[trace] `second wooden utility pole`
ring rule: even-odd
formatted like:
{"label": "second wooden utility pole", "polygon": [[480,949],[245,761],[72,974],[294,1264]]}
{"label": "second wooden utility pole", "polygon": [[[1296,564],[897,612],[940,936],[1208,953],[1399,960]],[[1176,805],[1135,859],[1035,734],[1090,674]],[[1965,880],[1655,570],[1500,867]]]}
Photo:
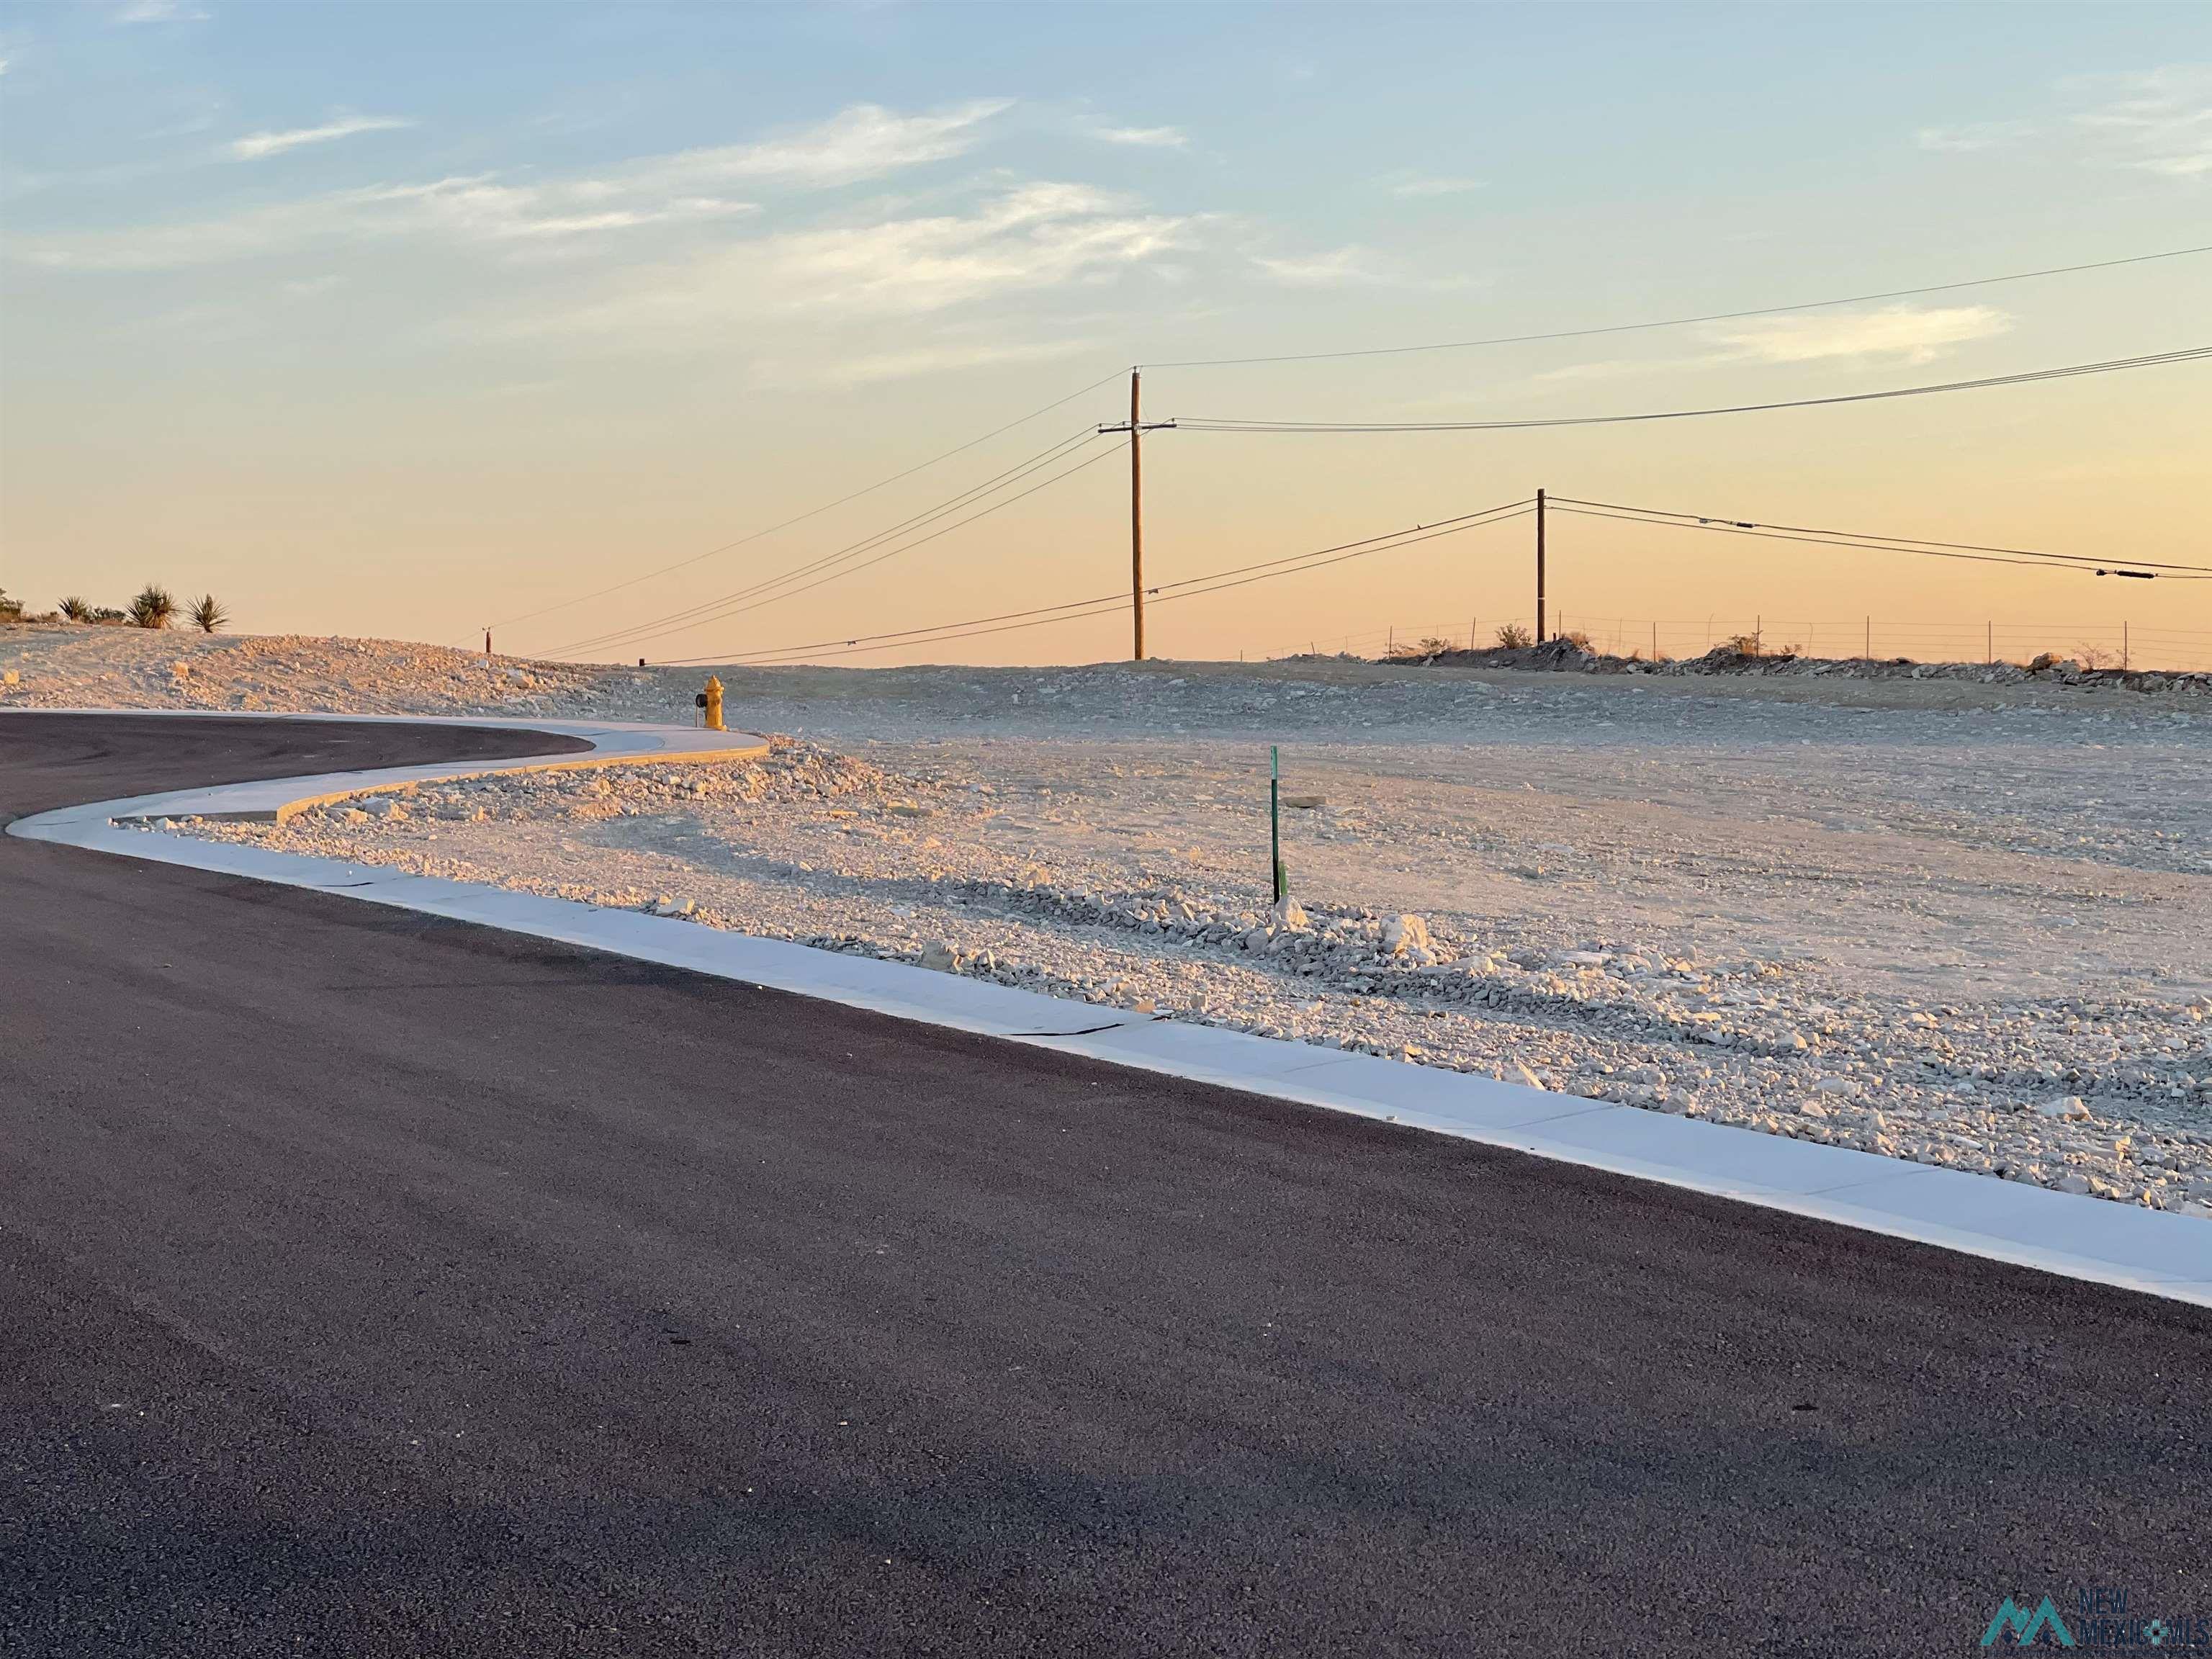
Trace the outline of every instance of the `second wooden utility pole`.
{"label": "second wooden utility pole", "polygon": [[1127,431],[1130,437],[1131,478],[1131,550],[1133,631],[1133,660],[1145,659],[1142,511],[1141,434],[1145,430],[1173,429],[1173,421],[1145,424],[1140,420],[1140,370],[1132,368],[1130,378],[1130,410],[1127,423],[1103,425],[1097,428],[1101,434]]}
{"label": "second wooden utility pole", "polygon": [[1540,644],[1546,640],[1546,490],[1540,487],[1535,495],[1535,642]]}

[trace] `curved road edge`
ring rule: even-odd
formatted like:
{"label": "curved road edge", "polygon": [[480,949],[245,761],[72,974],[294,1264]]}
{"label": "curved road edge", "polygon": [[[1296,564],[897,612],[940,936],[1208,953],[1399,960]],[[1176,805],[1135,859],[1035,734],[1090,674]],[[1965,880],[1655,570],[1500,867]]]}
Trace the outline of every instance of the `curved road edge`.
{"label": "curved road edge", "polygon": [[[415,783],[531,769],[740,757],[766,748],[757,736],[635,724],[540,719],[246,714],[223,710],[217,718],[371,721],[534,731],[588,743],[590,750],[270,780],[97,802],[27,816],[6,825],[10,835],[357,898],[918,1021],[1408,1127],[2170,1299],[2212,1307],[2212,1223],[2088,1197],[1353,1054],[1140,1016],[890,962],[701,927],[689,921],[343,861],[149,833],[151,819],[190,816],[278,821],[315,802]],[[157,711],[206,719],[212,711]]]}

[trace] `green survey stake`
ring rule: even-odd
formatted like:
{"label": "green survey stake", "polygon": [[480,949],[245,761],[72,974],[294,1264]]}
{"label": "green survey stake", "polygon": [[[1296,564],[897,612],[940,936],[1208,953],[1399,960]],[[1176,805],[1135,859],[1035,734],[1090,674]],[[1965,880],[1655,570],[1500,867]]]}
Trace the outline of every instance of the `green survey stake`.
{"label": "green survey stake", "polygon": [[1279,905],[1285,896],[1286,886],[1280,843],[1279,820],[1279,745],[1271,745],[1270,814],[1271,817],[1271,858],[1273,901]]}

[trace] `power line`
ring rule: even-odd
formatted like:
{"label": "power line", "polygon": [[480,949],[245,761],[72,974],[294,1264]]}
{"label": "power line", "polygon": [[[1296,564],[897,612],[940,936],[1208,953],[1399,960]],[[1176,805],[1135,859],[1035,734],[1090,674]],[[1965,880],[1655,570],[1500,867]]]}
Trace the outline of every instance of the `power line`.
{"label": "power line", "polygon": [[893,547],[857,564],[819,576],[813,581],[745,603],[726,605],[708,614],[703,611],[668,627],[653,626],[629,635],[632,640],[683,631],[753,611],[849,575],[927,544],[1062,481],[1112,456],[1119,447],[1110,447],[1012,495],[904,544]]}
{"label": "power line", "polygon": [[1118,371],[967,441],[820,506],[702,552],[624,580],[532,611],[494,622],[492,627],[508,626],[609,594],[690,566],[802,523],[927,469],[1027,422],[1119,379],[1122,371]]}
{"label": "power line", "polygon": [[[1906,554],[1964,562],[1995,563],[2082,574],[2151,575],[2150,572],[2117,567],[2133,563],[2125,560],[2106,568],[2069,562],[2074,556],[2006,556],[1990,554],[1943,550],[1940,546],[1901,544],[1890,538],[1881,541],[1850,539],[1845,532],[1795,534],[1775,529],[1748,528],[1732,522],[1695,521],[1563,506],[1557,510],[1574,515],[1795,543],[1896,554]],[[2168,580],[2205,580],[2206,576],[2169,574]]]}
{"label": "power line", "polygon": [[[1245,577],[1239,580],[1218,582],[1196,591],[1169,595],[1170,599],[1188,598],[1218,592],[1284,575],[1303,574],[1307,571],[1343,562],[1353,558],[1367,556],[1367,553],[1350,553],[1287,569]],[[1370,551],[1397,550],[1404,547],[1457,533],[1463,530],[1480,526],[1475,524],[1463,524],[1450,529],[1434,530]],[[1533,505],[1523,505],[1499,510],[1495,516],[1481,520],[1481,525],[1501,523],[1523,517],[1534,511]]]}
{"label": "power line", "polygon": [[[1534,508],[1525,499],[1456,517],[1361,539],[1217,571],[1146,589],[1146,596],[1161,603],[1196,597],[1367,556],[1522,516]],[[1131,608],[1131,596],[1117,592],[1027,610],[908,629],[735,653],[678,659],[684,664],[744,663],[817,653],[832,657],[869,653],[908,644],[930,644],[1110,614]]]}
{"label": "power line", "polygon": [[[746,600],[857,556],[958,510],[1040,470],[1100,435],[1086,428],[959,494],[860,539],[731,592],[562,646],[555,654],[650,637],[702,621],[715,620]],[[839,570],[826,580],[850,572]]]}
{"label": "power line", "polygon": [[[1034,617],[1127,599],[1117,592],[1030,610],[909,629],[737,653],[733,656],[699,657],[681,660],[687,663],[744,661],[760,657],[776,657],[838,645],[851,647],[874,641],[906,641],[948,629]],[[1474,522],[1527,504],[1525,500],[1456,518],[1317,550],[1314,550],[1146,588],[1146,595],[1159,595],[1226,577],[1344,552],[1352,549],[1386,550],[1375,545],[1425,531],[1449,533],[1449,528],[1475,528]]]}
{"label": "power line", "polygon": [[1598,337],[1789,313],[2139,264],[2212,252],[2212,244],[2123,258],[1916,287],[1748,309],[1592,327],[1379,348],[1153,362],[1146,366],[1158,368],[1219,367],[1382,356]]}
{"label": "power line", "polygon": [[[1898,544],[1990,554],[2009,555],[2085,565],[2110,564],[2116,561],[2108,556],[2063,554],[1996,544],[1963,544],[1924,538],[1905,538],[1819,527],[1741,520],[1725,514],[1702,514],[1552,495],[1551,502],[1643,515],[1657,519],[1690,520],[1703,526],[1845,538],[1859,542]],[[2182,564],[2128,558],[2117,561],[2138,568],[2212,573],[2212,566]]]}
{"label": "power line", "polygon": [[1179,430],[1242,433],[1309,434],[1508,430],[1641,422],[1879,401],[1944,392],[2022,384],[2195,361],[2212,356],[2212,346],[2201,346],[2129,358],[2025,371],[2005,375],[1811,398],[1614,415],[1461,422],[1359,423],[1356,422],[1310,422],[1208,417],[1177,417]]}

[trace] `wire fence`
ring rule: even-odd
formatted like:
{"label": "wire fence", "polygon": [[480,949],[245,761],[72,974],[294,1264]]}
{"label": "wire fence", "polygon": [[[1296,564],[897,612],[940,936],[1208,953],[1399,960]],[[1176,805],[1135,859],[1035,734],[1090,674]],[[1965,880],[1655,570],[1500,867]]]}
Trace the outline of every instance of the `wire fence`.
{"label": "wire fence", "polygon": [[[1662,660],[1698,656],[1729,641],[1754,641],[1766,653],[1821,658],[2026,665],[2042,653],[2095,667],[2184,672],[2212,672],[2212,631],[2139,625],[2130,619],[2032,622],[1854,618],[1816,620],[1776,613],[1657,619],[1601,616],[1564,609],[1547,616],[1547,634],[1585,635],[1591,648],[1613,655]],[[1443,647],[1490,648],[1510,638],[1533,640],[1535,619],[1527,613],[1440,620],[1276,641],[1261,656],[1342,653],[1370,658]]]}

